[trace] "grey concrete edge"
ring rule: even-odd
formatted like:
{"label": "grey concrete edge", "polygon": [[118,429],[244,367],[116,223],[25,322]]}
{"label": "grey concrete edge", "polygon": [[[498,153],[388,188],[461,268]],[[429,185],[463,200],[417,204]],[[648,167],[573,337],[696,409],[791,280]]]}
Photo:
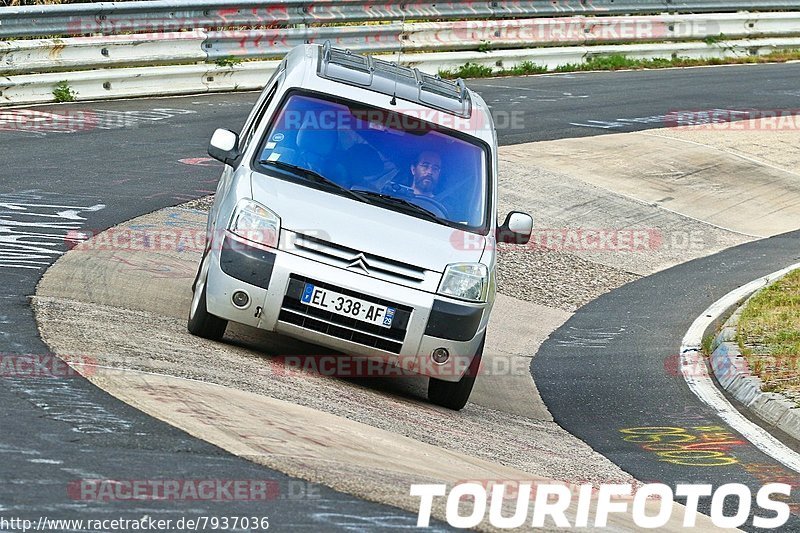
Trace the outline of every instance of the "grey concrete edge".
{"label": "grey concrete edge", "polygon": [[719,384],[748,410],[769,425],[781,430],[800,442],[800,407],[780,393],[762,391],[762,380],[752,374],[736,340],[737,325],[742,312],[748,301],[760,292],[763,288],[754,293],[735,310],[724,324],[713,341],[710,363]]}

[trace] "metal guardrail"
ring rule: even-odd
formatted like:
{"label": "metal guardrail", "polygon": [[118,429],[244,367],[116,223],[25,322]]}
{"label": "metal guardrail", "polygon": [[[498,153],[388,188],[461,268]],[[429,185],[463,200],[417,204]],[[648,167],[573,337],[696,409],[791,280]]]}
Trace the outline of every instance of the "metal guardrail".
{"label": "metal guardrail", "polygon": [[53,87],[66,79],[80,99],[125,97],[146,94],[169,94],[257,88],[274,67],[274,61],[236,61],[279,57],[298,44],[329,41],[337,46],[368,53],[403,51],[403,62],[432,73],[471,62],[494,69],[530,62],[552,69],[600,55],[621,54],[636,57],[738,57],[800,47],[800,5],[797,0],[575,0],[480,1],[378,0],[151,0],[0,8],[0,104],[53,101]]}
{"label": "metal guardrail", "polygon": [[229,57],[265,58],[281,56],[296,45],[306,43],[323,43],[329,39],[334,45],[360,52],[409,52],[515,48],[613,43],[634,43],[664,41],[718,39],[721,34],[726,40],[761,37],[800,35],[800,12],[754,14],[744,13],[716,14],[712,17],[701,15],[612,16],[597,17],[575,16],[553,18],[484,20],[468,21],[416,23],[359,26],[267,29],[263,30],[209,32],[202,46],[210,60]]}
{"label": "metal guardrail", "polygon": [[418,20],[444,21],[462,19],[497,19],[564,16],[569,15],[619,15],[673,13],[693,13],[785,10],[798,8],[797,0],[585,0],[449,1],[404,0],[400,2],[366,0],[311,1],[307,0],[155,0],[136,2],[106,2],[36,6],[0,7],[0,38],[66,35],[145,33],[198,29],[213,29],[237,27],[269,27],[350,22]]}
{"label": "metal guardrail", "polygon": [[280,57],[298,44],[330,41],[336,46],[369,53],[402,51],[407,52],[478,50],[517,48],[681,41],[704,41],[710,39],[722,46],[734,39],[800,36],[800,12],[782,13],[735,13],[707,15],[677,15],[538,18],[370,25],[291,28],[271,28],[259,30],[198,30],[162,33],[33,40],[28,39],[0,42],[0,74],[8,74],[80,69],[208,62],[233,63],[235,58],[260,59]]}
{"label": "metal guardrail", "polygon": [[[0,77],[0,105],[53,102],[53,89],[61,80],[67,80],[78,100],[89,100],[143,96],[160,96],[220,91],[261,89],[279,63],[275,61],[252,61],[229,67],[222,67],[212,64],[175,65],[171,66],[99,69],[65,73],[59,72]],[[669,58],[675,55],[694,58],[723,57],[737,57],[785,49],[800,49],[800,38],[730,41],[723,47],[710,47],[702,42],[657,43],[630,45],[577,46],[500,50],[485,52],[470,51],[409,54],[403,56],[403,62],[432,74],[441,69],[451,69],[470,61],[490,68],[500,64],[510,66],[529,60],[552,69],[565,64],[578,64],[590,57],[615,53],[644,58]]]}

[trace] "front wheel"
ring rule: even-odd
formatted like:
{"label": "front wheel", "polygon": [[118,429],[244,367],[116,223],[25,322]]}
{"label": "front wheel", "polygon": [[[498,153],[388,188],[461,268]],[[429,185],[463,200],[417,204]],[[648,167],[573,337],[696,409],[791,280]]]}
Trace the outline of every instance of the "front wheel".
{"label": "front wheel", "polygon": [[206,294],[208,270],[208,261],[209,257],[207,254],[201,262],[196,282],[194,288],[192,301],[187,325],[187,329],[191,334],[212,340],[220,340],[223,336],[227,326],[227,321],[211,314],[207,311],[206,302]]}
{"label": "front wheel", "polygon": [[480,365],[483,352],[485,337],[484,337],[468,369],[458,382],[450,382],[437,379],[433,377],[429,378],[428,391],[428,398],[430,402],[456,411],[460,410],[466,405],[474,385]]}

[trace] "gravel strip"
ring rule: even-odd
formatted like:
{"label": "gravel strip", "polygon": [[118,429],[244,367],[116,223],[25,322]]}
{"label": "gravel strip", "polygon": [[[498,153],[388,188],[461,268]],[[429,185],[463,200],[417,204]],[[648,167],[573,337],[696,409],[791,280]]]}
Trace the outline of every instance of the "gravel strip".
{"label": "gravel strip", "polygon": [[569,253],[550,251],[531,252],[527,250],[510,247],[498,249],[498,267],[497,272],[499,292],[513,297],[551,307],[572,311],[605,293],[627,283],[638,279],[640,276],[581,258]]}
{"label": "gravel strip", "polygon": [[[46,342],[66,360],[72,354],[92,358],[100,365],[160,373],[215,383],[276,398],[340,416],[436,446],[522,470],[531,474],[572,483],[630,483],[633,479],[605,458],[552,422],[544,422],[483,407],[470,403],[463,411],[455,412],[431,405],[425,399],[424,378],[341,379],[316,375],[287,367],[282,357],[264,355],[263,351],[274,351],[281,340],[274,335],[249,328],[230,326],[224,344],[189,336],[184,321],[151,313],[59,299],[36,297],[33,303]],[[107,370],[99,369],[96,375],[100,379]]]}
{"label": "gravel strip", "polygon": [[208,196],[202,197],[185,203],[178,206],[182,208],[191,209],[202,211],[209,211],[213,203],[214,199],[214,195],[210,195]]}

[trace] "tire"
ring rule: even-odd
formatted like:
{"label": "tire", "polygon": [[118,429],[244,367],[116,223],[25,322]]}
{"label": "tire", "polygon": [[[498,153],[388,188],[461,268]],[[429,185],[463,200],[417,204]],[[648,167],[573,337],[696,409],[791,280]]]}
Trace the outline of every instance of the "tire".
{"label": "tire", "polygon": [[187,328],[190,333],[197,336],[216,341],[221,340],[225,332],[228,321],[220,318],[209,313],[206,306],[206,290],[208,270],[207,265],[207,256],[204,256],[200,266],[193,290],[193,296],[188,319]]}
{"label": "tire", "polygon": [[450,382],[441,380],[431,377],[428,384],[428,398],[431,403],[450,409],[458,411],[462,409],[466,404],[472,391],[478,372],[483,352],[485,337],[484,337],[468,369],[458,382]]}

